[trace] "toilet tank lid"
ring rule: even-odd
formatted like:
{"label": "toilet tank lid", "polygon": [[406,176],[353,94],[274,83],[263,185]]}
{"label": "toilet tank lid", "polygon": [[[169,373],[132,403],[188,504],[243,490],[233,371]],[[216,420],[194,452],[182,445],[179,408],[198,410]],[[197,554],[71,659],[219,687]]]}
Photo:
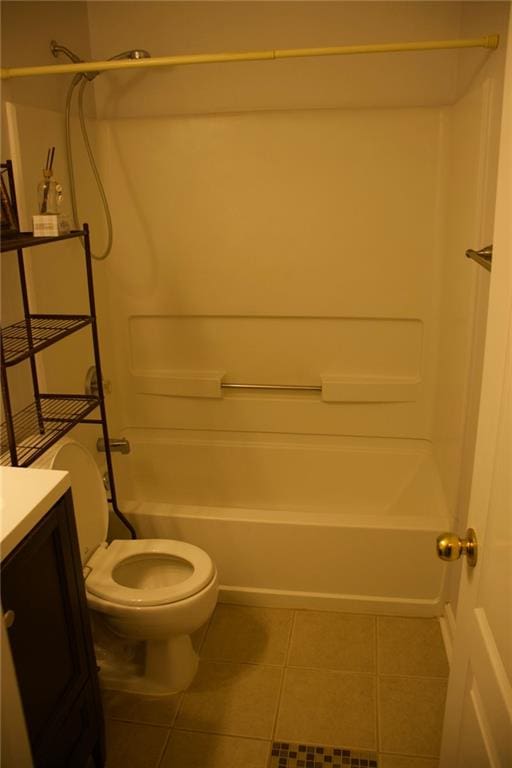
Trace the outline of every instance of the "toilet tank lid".
{"label": "toilet tank lid", "polygon": [[107,538],[108,522],[108,505],[104,486],[100,471],[91,454],[83,444],[65,437],[57,443],[37,462],[35,466],[68,471],[70,476],[72,495],[82,564],[86,563],[95,550]]}

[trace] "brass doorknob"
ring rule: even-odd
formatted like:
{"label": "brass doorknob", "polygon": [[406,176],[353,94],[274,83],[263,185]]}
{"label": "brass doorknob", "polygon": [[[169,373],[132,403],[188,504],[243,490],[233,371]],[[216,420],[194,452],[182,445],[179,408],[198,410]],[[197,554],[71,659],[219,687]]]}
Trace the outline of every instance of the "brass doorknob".
{"label": "brass doorknob", "polygon": [[7,610],[3,615],[4,623],[6,628],[8,629],[13,626],[15,619],[15,614],[13,610]]}
{"label": "brass doorknob", "polygon": [[457,560],[462,556],[466,556],[468,565],[472,567],[476,566],[478,545],[475,531],[469,527],[466,532],[466,538],[461,538],[456,534],[452,532],[447,532],[443,533],[438,536],[436,545],[438,557],[443,560],[450,562]]}

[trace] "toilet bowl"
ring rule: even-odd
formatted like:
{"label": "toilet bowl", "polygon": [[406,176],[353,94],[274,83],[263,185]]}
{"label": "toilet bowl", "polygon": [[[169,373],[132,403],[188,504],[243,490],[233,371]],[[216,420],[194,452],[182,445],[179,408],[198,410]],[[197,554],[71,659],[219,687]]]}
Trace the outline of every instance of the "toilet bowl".
{"label": "toilet bowl", "polygon": [[108,522],[108,506],[100,472],[91,455],[83,445],[70,439],[63,439],[47,452],[36,466],[69,471],[88,606],[116,636],[135,642],[144,641],[144,660],[138,674],[122,675],[100,670],[100,680],[104,686],[151,694],[164,694],[183,690],[190,685],[197,670],[198,660],[189,636],[208,620],[215,607],[218,594],[218,580],[215,566],[208,554],[196,546],[176,540],[147,539],[106,541]]}

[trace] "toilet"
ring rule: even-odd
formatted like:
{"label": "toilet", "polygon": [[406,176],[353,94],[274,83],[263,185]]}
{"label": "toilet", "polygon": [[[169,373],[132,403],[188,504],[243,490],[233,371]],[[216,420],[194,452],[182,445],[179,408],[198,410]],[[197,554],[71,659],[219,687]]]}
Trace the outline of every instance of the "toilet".
{"label": "toilet", "polygon": [[198,547],[181,541],[160,539],[115,540],[107,544],[108,506],[100,472],[89,451],[81,444],[70,439],[63,439],[49,450],[35,466],[68,471],[70,475],[76,523],[88,606],[112,635],[112,647],[122,638],[128,641],[143,641],[144,657],[139,675],[128,675],[124,681],[118,674],[110,679],[100,672],[100,680],[104,686],[150,694],[165,694],[185,690],[191,683],[197,670],[198,658],[189,637],[211,617],[217,601],[218,583],[216,568],[208,554]]}

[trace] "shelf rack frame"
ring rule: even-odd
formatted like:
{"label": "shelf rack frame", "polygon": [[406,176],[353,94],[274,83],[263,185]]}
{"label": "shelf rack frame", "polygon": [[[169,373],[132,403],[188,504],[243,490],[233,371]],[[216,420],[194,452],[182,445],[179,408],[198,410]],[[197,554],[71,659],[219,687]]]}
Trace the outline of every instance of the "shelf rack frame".
{"label": "shelf rack frame", "polygon": [[[26,232],[10,233],[1,243],[1,253],[16,251],[24,319],[8,326],[0,331],[0,378],[5,422],[1,425],[0,448],[0,464],[26,468],[35,462],[42,454],[75,426],[80,423],[101,425],[104,443],[110,494],[108,500],[115,514],[129,530],[132,538],[137,538],[134,528],[119,509],[111,454],[98,333],[89,227],[85,223],[82,229],[61,236],[37,238]],[[57,242],[71,238],[81,238],[83,242],[89,311],[87,315],[44,315],[31,313],[23,249]],[[36,360],[37,353],[85,327],[90,327],[94,361],[97,374],[97,391],[93,394],[44,394],[40,392]],[[13,412],[7,370],[25,360],[29,361],[34,402],[17,413]],[[11,201],[16,225],[19,230],[19,225],[12,162],[1,163],[1,170],[7,172]],[[99,409],[99,418],[94,418],[94,412]]]}

